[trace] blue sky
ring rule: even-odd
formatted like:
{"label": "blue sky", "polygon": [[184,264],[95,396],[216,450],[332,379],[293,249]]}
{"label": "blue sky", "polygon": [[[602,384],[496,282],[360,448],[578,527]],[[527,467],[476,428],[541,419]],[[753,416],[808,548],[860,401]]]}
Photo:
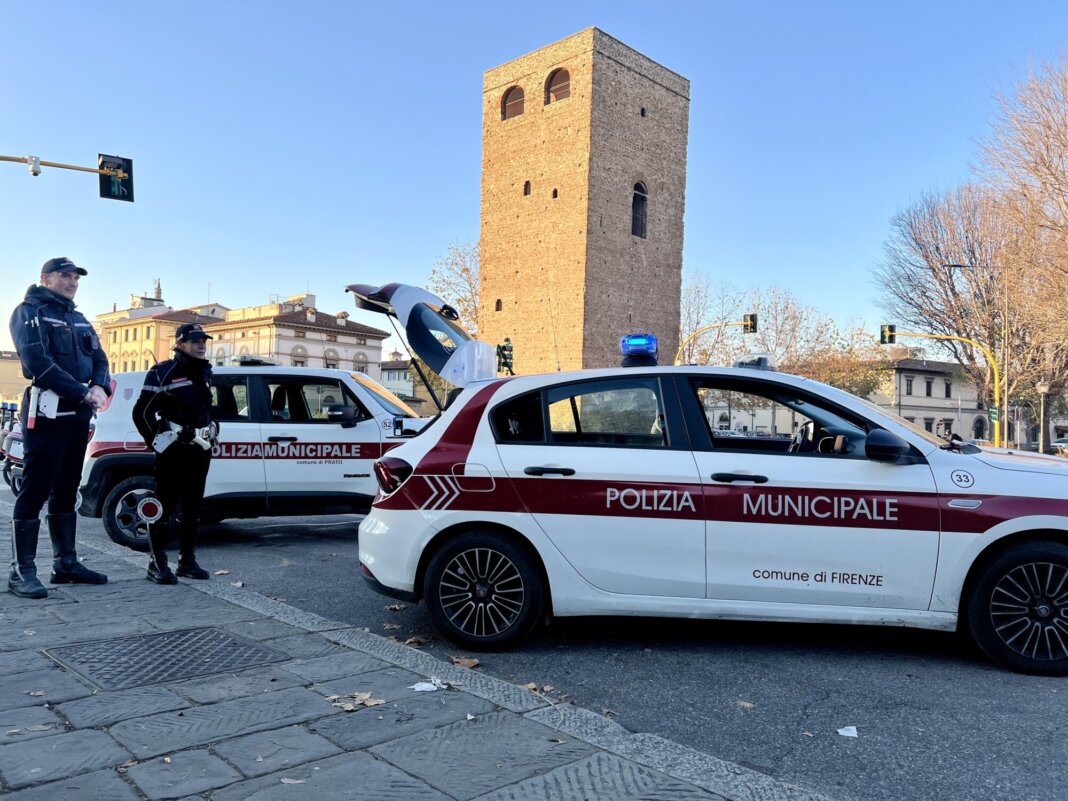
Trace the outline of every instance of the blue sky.
{"label": "blue sky", "polygon": [[[327,313],[353,308],[342,287],[354,281],[424,283],[432,264],[451,244],[475,241],[479,232],[481,81],[484,70],[594,25],[691,80],[684,266],[744,286],[777,284],[844,323],[858,317],[878,329],[877,288],[870,279],[894,214],[924,194],[968,179],[995,111],[994,93],[1009,89],[1031,62],[1051,59],[1068,49],[1068,6],[1048,0],[1013,2],[577,2],[552,4],[288,2],[0,2],[7,23],[0,33],[0,154],[95,166],[98,151],[135,159],[136,203],[99,200],[95,176],[46,168],[36,179],[21,165],[0,163],[0,305],[7,316],[48,257],[65,254],[89,270],[77,300],[90,317],[147,289],[160,277],[166,301],[179,308],[211,299],[235,307],[310,290]],[[1,346],[11,348],[5,325]]]}

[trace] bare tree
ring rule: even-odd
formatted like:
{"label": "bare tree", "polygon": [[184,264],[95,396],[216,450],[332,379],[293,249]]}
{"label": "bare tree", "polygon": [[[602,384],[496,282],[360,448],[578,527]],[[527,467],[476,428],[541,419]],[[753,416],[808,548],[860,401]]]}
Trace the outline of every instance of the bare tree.
{"label": "bare tree", "polygon": [[478,326],[479,291],[479,243],[459,244],[451,244],[446,255],[436,261],[432,268],[426,288],[440,297],[457,311],[460,325],[473,336],[477,336]]}
{"label": "bare tree", "polygon": [[[683,343],[690,337],[707,326],[741,319],[742,293],[725,282],[713,283],[705,273],[689,271],[684,275],[681,298],[679,343]],[[742,346],[735,329],[721,327],[708,330],[694,336],[682,349],[681,362],[685,364],[730,364],[741,351]],[[662,358],[674,358],[675,354],[662,354]]]}

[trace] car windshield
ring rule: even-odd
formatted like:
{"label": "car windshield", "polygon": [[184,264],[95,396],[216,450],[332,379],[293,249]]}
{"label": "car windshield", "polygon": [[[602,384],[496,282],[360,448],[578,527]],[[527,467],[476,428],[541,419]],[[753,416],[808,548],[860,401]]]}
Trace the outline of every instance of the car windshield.
{"label": "car windshield", "polygon": [[907,420],[893,412],[866,399],[851,395],[851,398],[883,416],[890,419],[895,423],[902,426],[931,444],[941,447],[946,445],[947,439],[940,437],[920,426]]}
{"label": "car windshield", "polygon": [[366,376],[360,373],[351,373],[352,378],[362,387],[369,391],[379,405],[390,415],[415,418],[420,416],[397,396]]}

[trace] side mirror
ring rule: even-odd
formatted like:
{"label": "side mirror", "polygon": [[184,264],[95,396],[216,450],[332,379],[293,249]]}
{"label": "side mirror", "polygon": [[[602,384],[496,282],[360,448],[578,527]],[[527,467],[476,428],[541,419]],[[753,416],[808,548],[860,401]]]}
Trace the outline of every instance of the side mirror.
{"label": "side mirror", "polygon": [[876,429],[868,433],[865,443],[865,456],[872,461],[887,463],[894,463],[909,453],[911,449],[908,443],[896,435],[883,429]]}
{"label": "side mirror", "polygon": [[356,424],[357,411],[354,407],[345,405],[328,405],[326,409],[328,422],[338,423],[344,428],[354,427]]}

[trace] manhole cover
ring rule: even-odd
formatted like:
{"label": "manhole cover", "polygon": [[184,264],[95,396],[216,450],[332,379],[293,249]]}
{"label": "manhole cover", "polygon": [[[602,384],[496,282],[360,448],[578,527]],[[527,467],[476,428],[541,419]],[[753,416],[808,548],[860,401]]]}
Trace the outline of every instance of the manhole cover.
{"label": "manhole cover", "polygon": [[288,656],[232,633],[214,627],[167,632],[47,649],[45,653],[70,670],[77,673],[102,689],[115,690],[240,670],[286,660]]}

